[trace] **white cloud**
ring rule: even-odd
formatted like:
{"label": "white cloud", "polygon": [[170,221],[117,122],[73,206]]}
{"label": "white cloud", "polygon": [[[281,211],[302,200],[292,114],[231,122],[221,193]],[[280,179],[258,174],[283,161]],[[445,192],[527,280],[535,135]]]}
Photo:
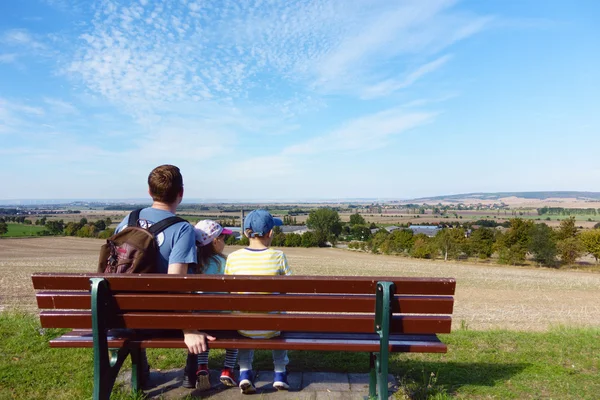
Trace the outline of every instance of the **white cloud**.
{"label": "white cloud", "polygon": [[44,102],[50,107],[53,113],[62,114],[77,114],[78,112],[77,108],[72,104],[68,102],[59,99],[53,98],[44,98]]}
{"label": "white cloud", "polygon": [[28,48],[32,49],[37,50],[45,49],[46,47],[43,43],[34,38],[27,30],[23,29],[12,29],[3,33],[0,37],[0,42],[1,42],[9,46],[24,48]]}
{"label": "white cloud", "polygon": [[3,53],[5,54],[0,54],[0,63],[4,63],[6,64],[13,63],[17,61],[18,55],[14,53]]}
{"label": "white cloud", "polygon": [[385,146],[391,137],[402,133],[408,130],[433,121],[436,113],[416,112],[408,113],[400,107],[357,118],[346,123],[341,127],[327,134],[313,138],[305,142],[290,146],[283,150],[283,155],[295,156],[354,151],[370,151]]}
{"label": "white cloud", "polygon": [[409,74],[402,80],[394,79],[389,79],[374,85],[363,88],[362,98],[367,99],[388,95],[396,91],[409,87],[424,76],[437,70],[447,63],[452,57],[448,55],[445,55],[421,66]]}

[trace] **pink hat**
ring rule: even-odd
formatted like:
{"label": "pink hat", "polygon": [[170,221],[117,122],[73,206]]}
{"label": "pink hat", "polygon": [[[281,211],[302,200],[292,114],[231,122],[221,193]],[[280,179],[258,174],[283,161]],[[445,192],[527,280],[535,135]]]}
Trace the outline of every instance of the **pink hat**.
{"label": "pink hat", "polygon": [[228,229],[224,229],[221,225],[216,222],[212,220],[200,220],[195,226],[195,230],[196,240],[200,246],[204,246],[212,242],[216,238],[221,235],[230,235],[234,232]]}

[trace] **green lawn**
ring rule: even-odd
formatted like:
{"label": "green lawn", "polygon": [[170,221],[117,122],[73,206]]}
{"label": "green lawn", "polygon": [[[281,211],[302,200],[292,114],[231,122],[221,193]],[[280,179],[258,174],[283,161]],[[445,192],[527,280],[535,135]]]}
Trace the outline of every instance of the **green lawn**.
{"label": "green lawn", "polygon": [[37,236],[37,232],[45,230],[45,226],[31,225],[12,223],[7,223],[8,232],[4,235],[0,235],[2,237],[24,237]]}
{"label": "green lawn", "polygon": [[[428,399],[596,399],[600,390],[600,329],[579,329],[557,328],[548,332],[536,333],[525,333],[506,331],[473,331],[462,329],[442,338],[449,346],[449,352],[443,355],[423,354],[394,354],[390,361],[390,370],[401,383],[397,398]],[[0,313],[0,399],[75,399],[90,398],[92,389],[92,349],[49,349],[47,341],[59,334],[60,330],[41,330],[36,316],[9,312]],[[294,371],[329,371],[368,372],[368,355],[363,353],[311,352],[291,351],[289,370]],[[183,350],[149,350],[149,360],[153,368],[182,368],[185,355]],[[256,352],[255,369],[273,368],[269,352]],[[220,368],[224,356],[222,351],[214,350],[211,354],[212,368]],[[117,391],[112,399],[131,400],[135,398],[124,391]]]}

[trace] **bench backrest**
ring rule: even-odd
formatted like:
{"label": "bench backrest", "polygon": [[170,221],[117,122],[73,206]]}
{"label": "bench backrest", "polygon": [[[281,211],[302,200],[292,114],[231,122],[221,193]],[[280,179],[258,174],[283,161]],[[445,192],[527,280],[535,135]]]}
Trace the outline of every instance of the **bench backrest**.
{"label": "bench backrest", "polygon": [[[60,328],[88,329],[92,326],[91,307],[90,278],[106,277],[112,296],[106,305],[112,310],[105,326],[112,328],[150,329],[263,330],[364,333],[374,332],[377,282],[393,282],[393,296],[391,300],[392,317],[390,323],[390,333],[423,334],[450,333],[455,279],[449,278],[342,277],[338,276],[270,276],[160,275],[153,274],[133,275],[60,274],[38,273],[32,276],[37,302],[41,310],[40,317],[43,328]],[[217,313],[221,311],[243,311],[255,313]]]}

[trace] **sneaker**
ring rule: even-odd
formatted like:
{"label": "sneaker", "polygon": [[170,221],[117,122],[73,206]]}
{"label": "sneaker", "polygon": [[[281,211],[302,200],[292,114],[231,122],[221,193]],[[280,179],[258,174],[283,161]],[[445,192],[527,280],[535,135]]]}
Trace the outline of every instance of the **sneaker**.
{"label": "sneaker", "polygon": [[210,379],[210,373],[207,364],[198,365],[198,369],[196,373],[197,380],[196,385],[196,389],[203,391],[209,390],[211,388]]}
{"label": "sneaker", "polygon": [[185,388],[189,388],[192,389],[196,387],[196,380],[197,382],[196,371],[198,366],[197,355],[188,353],[187,357],[186,364],[184,371],[183,384],[181,385]]}
{"label": "sneaker", "polygon": [[274,376],[274,380],[273,387],[278,390],[287,390],[289,389],[289,385],[287,379],[287,372],[275,372]]}
{"label": "sneaker", "polygon": [[239,387],[242,394],[252,394],[256,392],[256,389],[253,383],[254,379],[254,373],[250,370],[243,370],[245,371],[240,371],[240,375],[239,379],[240,379]]}
{"label": "sneaker", "polygon": [[234,378],[234,373],[232,369],[230,368],[224,367],[221,373],[220,380],[221,383],[226,386],[233,387],[238,385]]}

